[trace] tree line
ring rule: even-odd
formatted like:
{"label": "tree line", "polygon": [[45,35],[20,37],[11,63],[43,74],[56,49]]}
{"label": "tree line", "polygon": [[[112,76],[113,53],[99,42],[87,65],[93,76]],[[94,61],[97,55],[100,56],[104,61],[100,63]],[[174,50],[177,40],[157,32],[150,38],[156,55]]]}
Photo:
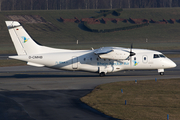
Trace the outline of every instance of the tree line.
{"label": "tree line", "polygon": [[168,7],[180,7],[180,0],[0,0],[0,11],[3,10],[52,10],[71,9],[107,9],[126,8],[149,8]]}

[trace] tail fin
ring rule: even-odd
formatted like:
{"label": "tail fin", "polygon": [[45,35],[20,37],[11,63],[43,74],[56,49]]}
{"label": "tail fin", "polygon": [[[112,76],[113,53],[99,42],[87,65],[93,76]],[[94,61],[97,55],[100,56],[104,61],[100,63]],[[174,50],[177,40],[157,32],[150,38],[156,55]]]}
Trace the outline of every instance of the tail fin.
{"label": "tail fin", "polygon": [[19,22],[15,21],[5,21],[6,24],[8,28],[9,32],[10,35],[16,50],[18,55],[24,55],[33,54],[37,53],[37,52],[40,47],[40,46],[33,41],[33,40],[24,29],[20,24]]}

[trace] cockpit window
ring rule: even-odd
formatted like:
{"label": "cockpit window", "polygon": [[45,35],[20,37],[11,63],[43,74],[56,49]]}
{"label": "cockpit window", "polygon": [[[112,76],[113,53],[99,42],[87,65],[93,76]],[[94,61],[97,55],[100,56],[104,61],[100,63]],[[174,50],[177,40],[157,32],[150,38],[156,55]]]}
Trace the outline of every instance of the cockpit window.
{"label": "cockpit window", "polygon": [[159,58],[161,57],[157,54],[154,54],[154,58]]}
{"label": "cockpit window", "polygon": [[162,54],[154,54],[154,58],[164,58],[166,57]]}
{"label": "cockpit window", "polygon": [[158,55],[162,58],[164,58],[166,57],[162,54]]}

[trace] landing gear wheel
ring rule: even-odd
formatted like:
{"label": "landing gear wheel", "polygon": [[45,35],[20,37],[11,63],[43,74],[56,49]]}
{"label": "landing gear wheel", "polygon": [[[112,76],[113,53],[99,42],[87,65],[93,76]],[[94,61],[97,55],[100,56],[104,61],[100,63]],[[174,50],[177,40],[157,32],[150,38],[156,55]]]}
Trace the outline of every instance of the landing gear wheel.
{"label": "landing gear wheel", "polygon": [[105,76],[105,72],[102,72],[98,75],[101,77]]}
{"label": "landing gear wheel", "polygon": [[163,72],[158,73],[162,76],[163,74],[164,76],[164,72]]}

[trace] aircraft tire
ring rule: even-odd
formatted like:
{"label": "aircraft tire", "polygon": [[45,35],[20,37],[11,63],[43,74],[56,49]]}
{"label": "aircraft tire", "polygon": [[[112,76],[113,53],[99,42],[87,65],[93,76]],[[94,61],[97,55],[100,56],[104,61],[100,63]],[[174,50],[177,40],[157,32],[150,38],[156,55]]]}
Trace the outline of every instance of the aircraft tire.
{"label": "aircraft tire", "polygon": [[105,76],[105,74],[106,73],[102,72],[98,75],[101,77]]}
{"label": "aircraft tire", "polygon": [[158,73],[162,76],[163,74],[164,76],[164,72],[163,72]]}

